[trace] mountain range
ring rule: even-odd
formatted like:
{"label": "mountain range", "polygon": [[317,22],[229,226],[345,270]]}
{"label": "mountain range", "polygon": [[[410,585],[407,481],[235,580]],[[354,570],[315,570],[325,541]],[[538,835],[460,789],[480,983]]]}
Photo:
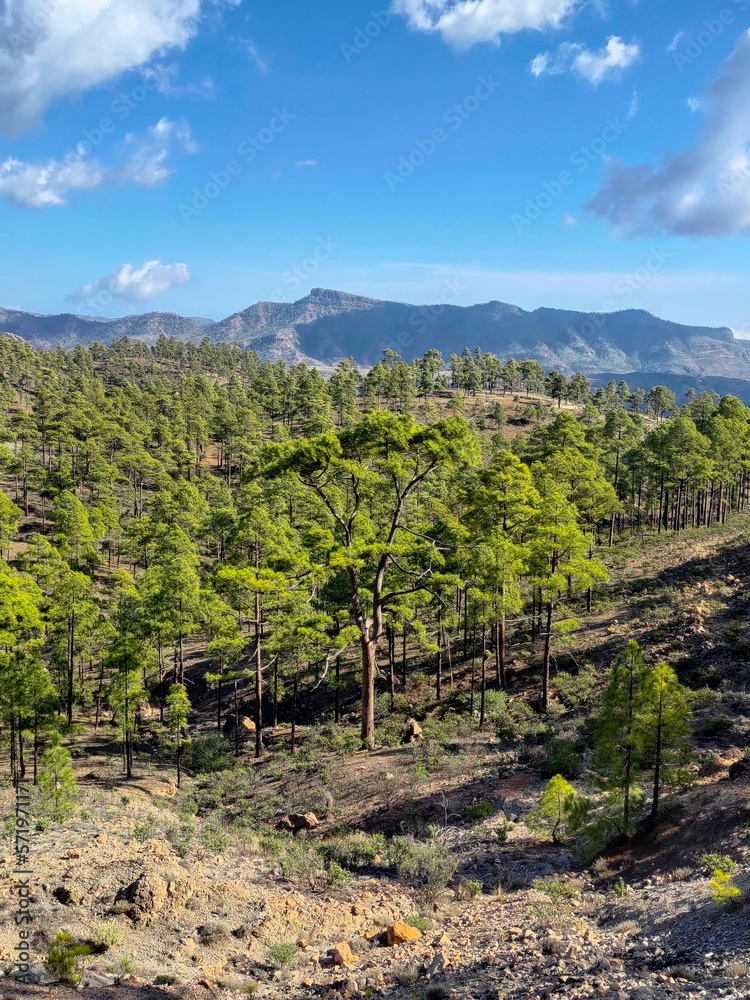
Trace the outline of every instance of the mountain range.
{"label": "mountain range", "polygon": [[466,307],[447,304],[420,306],[380,300],[317,287],[297,302],[259,302],[220,321],[155,312],[110,319],[67,314],[48,316],[0,308],[0,331],[40,347],[70,347],[95,341],[106,344],[124,336],[153,345],[161,335],[198,343],[204,336],[215,342],[228,342],[255,349],[262,358],[328,366],[347,356],[366,367],[377,362],[388,347],[410,360],[435,347],[445,355],[479,347],[503,357],[535,357],[547,369],[598,374],[666,373],[697,379],[716,377],[750,381],[750,343],[736,339],[731,329],[681,325],[637,309],[595,314],[549,308],[530,311],[497,301]]}

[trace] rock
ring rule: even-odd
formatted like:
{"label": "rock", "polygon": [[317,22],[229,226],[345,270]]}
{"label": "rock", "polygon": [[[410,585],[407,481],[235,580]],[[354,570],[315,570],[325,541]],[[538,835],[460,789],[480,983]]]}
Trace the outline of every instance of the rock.
{"label": "rock", "polygon": [[319,822],[314,813],[307,813],[305,814],[289,814],[283,817],[276,825],[276,829],[286,830],[291,832],[295,835],[301,830],[309,830],[318,826]]}
{"label": "rock", "polygon": [[168,892],[168,883],[156,875],[143,873],[137,880],[117,895],[128,900],[133,904],[132,917],[135,923],[148,924],[152,922],[155,916],[166,904]]}
{"label": "rock", "polygon": [[413,718],[408,718],[406,725],[407,727],[404,733],[402,740],[403,745],[409,744],[421,740],[423,737],[423,733],[420,724]]}
{"label": "rock", "polygon": [[[250,718],[243,716],[239,716],[240,735],[240,739],[247,739],[256,732],[256,724]],[[231,715],[226,720],[223,727],[223,734],[227,737],[234,737],[235,726],[237,716]]]}
{"label": "rock", "polygon": [[358,956],[354,955],[350,947],[347,943],[342,941],[335,945],[333,949],[333,961],[335,965],[341,966],[354,965],[358,960]]}
{"label": "rock", "polygon": [[734,762],[729,769],[729,777],[730,781],[735,781],[750,775],[750,763],[746,760],[739,760]]}
{"label": "rock", "polygon": [[393,946],[420,939],[423,934],[416,928],[409,926],[404,922],[399,920],[388,926],[386,933],[387,944]]}

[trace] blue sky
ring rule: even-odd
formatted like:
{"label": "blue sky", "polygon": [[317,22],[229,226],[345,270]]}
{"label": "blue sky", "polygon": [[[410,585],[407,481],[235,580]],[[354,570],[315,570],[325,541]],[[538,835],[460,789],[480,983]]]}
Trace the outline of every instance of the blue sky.
{"label": "blue sky", "polygon": [[367,0],[273,0],[0,0],[0,305],[36,311],[121,315],[158,308],[219,319],[260,299],[296,299],[317,285],[418,303],[504,300],[528,308],[555,306],[595,311],[640,307],[681,322],[729,326],[750,337],[747,273],[750,224],[750,0],[663,0],[658,6],[632,0]]}

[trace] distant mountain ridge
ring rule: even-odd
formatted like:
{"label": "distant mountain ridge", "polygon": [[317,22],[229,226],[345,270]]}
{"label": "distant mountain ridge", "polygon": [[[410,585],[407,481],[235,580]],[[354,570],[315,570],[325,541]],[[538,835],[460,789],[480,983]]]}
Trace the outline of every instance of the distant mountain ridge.
{"label": "distant mountain ridge", "polygon": [[469,307],[440,304],[421,306],[379,300],[317,287],[297,302],[259,302],[218,322],[170,313],[153,312],[116,319],[90,318],[71,315],[47,316],[0,308],[0,330],[24,339],[38,347],[70,347],[95,341],[107,344],[124,335],[154,345],[161,335],[198,343],[203,337],[254,349],[263,358],[328,366],[349,355],[364,366],[376,363],[388,347],[410,360],[435,347],[445,355],[478,347],[502,357],[536,357],[545,368],[594,375],[600,373],[662,372],[695,377],[721,377],[750,380],[750,345],[736,339],[731,329],[689,326],[667,321],[639,309],[595,314],[542,307],[531,312],[497,300]]}

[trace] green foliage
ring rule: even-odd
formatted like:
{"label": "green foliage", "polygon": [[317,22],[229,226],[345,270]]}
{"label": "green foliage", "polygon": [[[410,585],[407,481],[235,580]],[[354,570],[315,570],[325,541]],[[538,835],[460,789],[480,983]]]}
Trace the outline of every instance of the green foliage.
{"label": "green foliage", "polygon": [[328,869],[328,881],[331,886],[336,887],[350,884],[353,880],[351,873],[335,862],[330,862]]}
{"label": "green foliage", "polygon": [[531,830],[546,830],[550,832],[554,842],[558,843],[569,833],[573,831],[576,818],[577,796],[575,790],[561,775],[557,774],[551,779],[542,793],[538,810],[529,814],[526,821]]}
{"label": "green foliage", "polygon": [[363,832],[358,831],[337,839],[324,842],[320,849],[324,857],[329,864],[336,864],[347,870],[352,871],[361,866],[373,864],[377,856],[385,853],[385,837],[381,834],[369,835]]}
{"label": "green foliage", "polygon": [[234,759],[231,753],[231,743],[221,735],[214,732],[191,738],[185,745],[184,761],[186,766],[197,773],[214,773],[226,770],[234,766]]}
{"label": "green foliage", "polygon": [[458,863],[457,859],[447,847],[439,842],[422,843],[410,837],[395,837],[389,847],[387,854],[388,860],[401,880],[411,886],[422,891],[428,900],[435,901],[445,890],[454,876]]}
{"label": "green foliage", "polygon": [[580,899],[580,893],[576,888],[558,880],[553,878],[536,878],[533,883],[533,887],[549,896],[554,901],[560,901],[567,902]]}
{"label": "green foliage", "polygon": [[474,898],[482,893],[483,889],[483,883],[473,880],[465,882],[464,890],[469,898]]}
{"label": "green foliage", "polygon": [[737,865],[729,856],[713,853],[701,855],[698,861],[699,866],[707,873],[711,873],[718,868],[731,876],[737,871]]}
{"label": "green foliage", "polygon": [[298,945],[294,942],[275,942],[268,945],[268,955],[271,962],[276,966],[281,968],[292,963],[296,958],[298,954]]}
{"label": "green foliage", "polygon": [[467,811],[467,818],[471,821],[475,821],[489,818],[494,814],[495,808],[492,803],[486,802],[478,802],[470,805]]}
{"label": "green foliage", "polygon": [[91,954],[91,948],[87,944],[76,942],[68,932],[59,930],[53,939],[45,960],[46,968],[60,981],[74,984],[80,981],[79,968],[81,959]]}
{"label": "green foliage", "polygon": [[73,811],[77,787],[71,763],[71,755],[62,745],[59,733],[55,733],[48,748],[41,757],[38,782],[43,804],[57,820],[61,821]]}
{"label": "green foliage", "polygon": [[429,932],[432,928],[433,924],[428,918],[415,914],[405,917],[405,922],[407,925],[415,928],[423,933]]}
{"label": "green foliage", "polygon": [[123,929],[119,924],[112,920],[100,923],[96,925],[93,938],[96,948],[100,951],[106,951],[120,943],[123,938]]}
{"label": "green foliage", "polygon": [[724,904],[737,901],[741,895],[740,890],[733,884],[731,874],[718,868],[713,872],[713,877],[710,884],[713,891],[713,897],[716,902]]}

